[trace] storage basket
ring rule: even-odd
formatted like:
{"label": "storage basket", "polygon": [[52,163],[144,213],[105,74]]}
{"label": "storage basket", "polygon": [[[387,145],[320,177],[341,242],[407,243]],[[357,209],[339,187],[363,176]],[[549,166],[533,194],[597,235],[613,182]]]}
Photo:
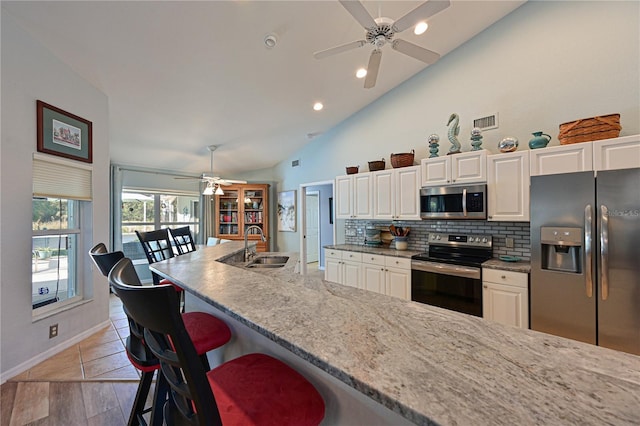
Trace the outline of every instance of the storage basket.
{"label": "storage basket", "polygon": [[382,159],[381,160],[371,161],[368,162],[369,167],[369,171],[373,171],[384,170],[386,165],[385,166],[385,161],[386,160]]}
{"label": "storage basket", "polygon": [[612,138],[618,137],[621,131],[620,120],[620,114],[609,114],[611,115],[600,116],[576,120],[571,122],[560,124],[560,131],[558,137],[561,145]]}
{"label": "storage basket", "polygon": [[393,168],[398,168],[403,167],[412,166],[414,161],[414,150],[410,150],[412,151],[409,153],[391,154],[390,159]]}
{"label": "storage basket", "polygon": [[349,166],[351,167],[346,167],[346,173],[349,174],[357,174],[359,170],[359,166]]}

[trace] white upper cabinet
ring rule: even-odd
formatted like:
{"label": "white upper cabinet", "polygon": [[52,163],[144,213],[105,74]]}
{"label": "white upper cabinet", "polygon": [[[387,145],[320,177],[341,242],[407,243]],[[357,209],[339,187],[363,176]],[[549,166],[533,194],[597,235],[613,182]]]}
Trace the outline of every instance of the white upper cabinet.
{"label": "white upper cabinet", "polygon": [[593,166],[592,145],[588,143],[578,143],[574,144],[540,149],[534,149],[530,151],[530,170],[531,176],[556,174],[587,171],[592,170]]}
{"label": "white upper cabinet", "polygon": [[640,167],[640,135],[635,135],[624,137],[587,142],[536,149],[530,151],[530,168],[531,176],[590,171],[623,169]]}
{"label": "white upper cabinet", "polygon": [[529,166],[529,151],[524,151],[491,155],[487,157],[488,181],[487,185],[488,197],[488,221],[529,221],[529,185],[530,181]]}
{"label": "white upper cabinet", "polygon": [[593,148],[594,170],[599,171],[619,169],[635,168],[640,167],[640,135],[633,135],[612,139],[602,140],[593,142]]}
{"label": "white upper cabinet", "polygon": [[378,171],[372,173],[373,177],[373,219],[399,220],[420,220],[420,200],[419,196],[420,180],[420,166],[410,166],[401,168]]}
{"label": "white upper cabinet", "polygon": [[487,181],[486,170],[487,151],[481,150],[445,156],[423,159],[421,161],[421,186],[438,186],[450,184],[481,183]]}
{"label": "white upper cabinet", "polygon": [[336,219],[369,219],[373,218],[372,173],[359,173],[357,174],[340,176],[336,178]]}

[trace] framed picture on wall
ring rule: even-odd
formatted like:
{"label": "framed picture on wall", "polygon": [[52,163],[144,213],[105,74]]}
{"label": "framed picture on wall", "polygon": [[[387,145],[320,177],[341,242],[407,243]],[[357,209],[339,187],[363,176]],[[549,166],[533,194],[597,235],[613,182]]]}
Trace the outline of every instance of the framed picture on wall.
{"label": "framed picture on wall", "polygon": [[296,193],[295,189],[290,191],[278,192],[277,221],[278,231],[287,232],[296,232]]}
{"label": "framed picture on wall", "polygon": [[92,163],[92,122],[41,101],[37,99],[37,151],[88,163]]}

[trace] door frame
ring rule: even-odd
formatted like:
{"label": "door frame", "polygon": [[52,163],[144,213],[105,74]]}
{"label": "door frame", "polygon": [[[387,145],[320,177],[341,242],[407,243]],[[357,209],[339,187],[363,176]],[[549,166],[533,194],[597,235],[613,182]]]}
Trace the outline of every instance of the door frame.
{"label": "door frame", "polygon": [[[317,197],[317,215],[316,213],[317,221],[317,232],[318,248],[317,246],[318,254],[318,262],[320,261],[321,255],[320,256],[321,245],[320,218],[320,191],[315,190],[311,191],[307,190],[305,193],[305,202],[308,196],[313,196]],[[307,211],[306,208],[306,204],[304,213],[306,218]],[[307,223],[305,219],[305,231],[306,229]],[[308,247],[305,245],[305,249]]]}
{"label": "door frame", "polygon": [[[300,207],[300,212],[305,212],[305,214],[300,214],[300,219],[299,248],[300,257],[299,262],[299,270],[300,274],[305,275],[307,274],[307,253],[305,241],[306,239],[306,199],[307,187],[316,186],[331,185],[332,189],[332,196],[335,200],[335,187],[333,179],[328,181],[324,181],[305,183],[299,185],[298,198],[298,204]],[[335,218],[334,218],[332,228],[333,240],[335,243],[337,237],[336,233]],[[332,213],[335,217],[335,208]]]}

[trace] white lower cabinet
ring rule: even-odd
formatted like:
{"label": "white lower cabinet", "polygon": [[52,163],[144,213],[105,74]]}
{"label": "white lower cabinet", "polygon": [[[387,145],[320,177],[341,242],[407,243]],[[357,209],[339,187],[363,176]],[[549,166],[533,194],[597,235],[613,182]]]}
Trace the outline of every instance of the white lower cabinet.
{"label": "white lower cabinet", "polygon": [[525,329],[529,329],[528,274],[524,273],[509,271],[489,269],[483,268],[483,317],[488,320]]}
{"label": "white lower cabinet", "polygon": [[411,300],[411,263],[410,259],[390,256],[363,254],[362,260],[363,264],[363,288],[367,290],[407,300]]}
{"label": "white lower cabinet", "polygon": [[361,261],[362,255],[361,253],[338,250],[325,250],[325,280],[362,289],[362,265]]}
{"label": "white lower cabinet", "polygon": [[411,300],[411,259],[373,254],[360,253],[330,249],[325,249],[325,280],[355,287],[407,300]]}

